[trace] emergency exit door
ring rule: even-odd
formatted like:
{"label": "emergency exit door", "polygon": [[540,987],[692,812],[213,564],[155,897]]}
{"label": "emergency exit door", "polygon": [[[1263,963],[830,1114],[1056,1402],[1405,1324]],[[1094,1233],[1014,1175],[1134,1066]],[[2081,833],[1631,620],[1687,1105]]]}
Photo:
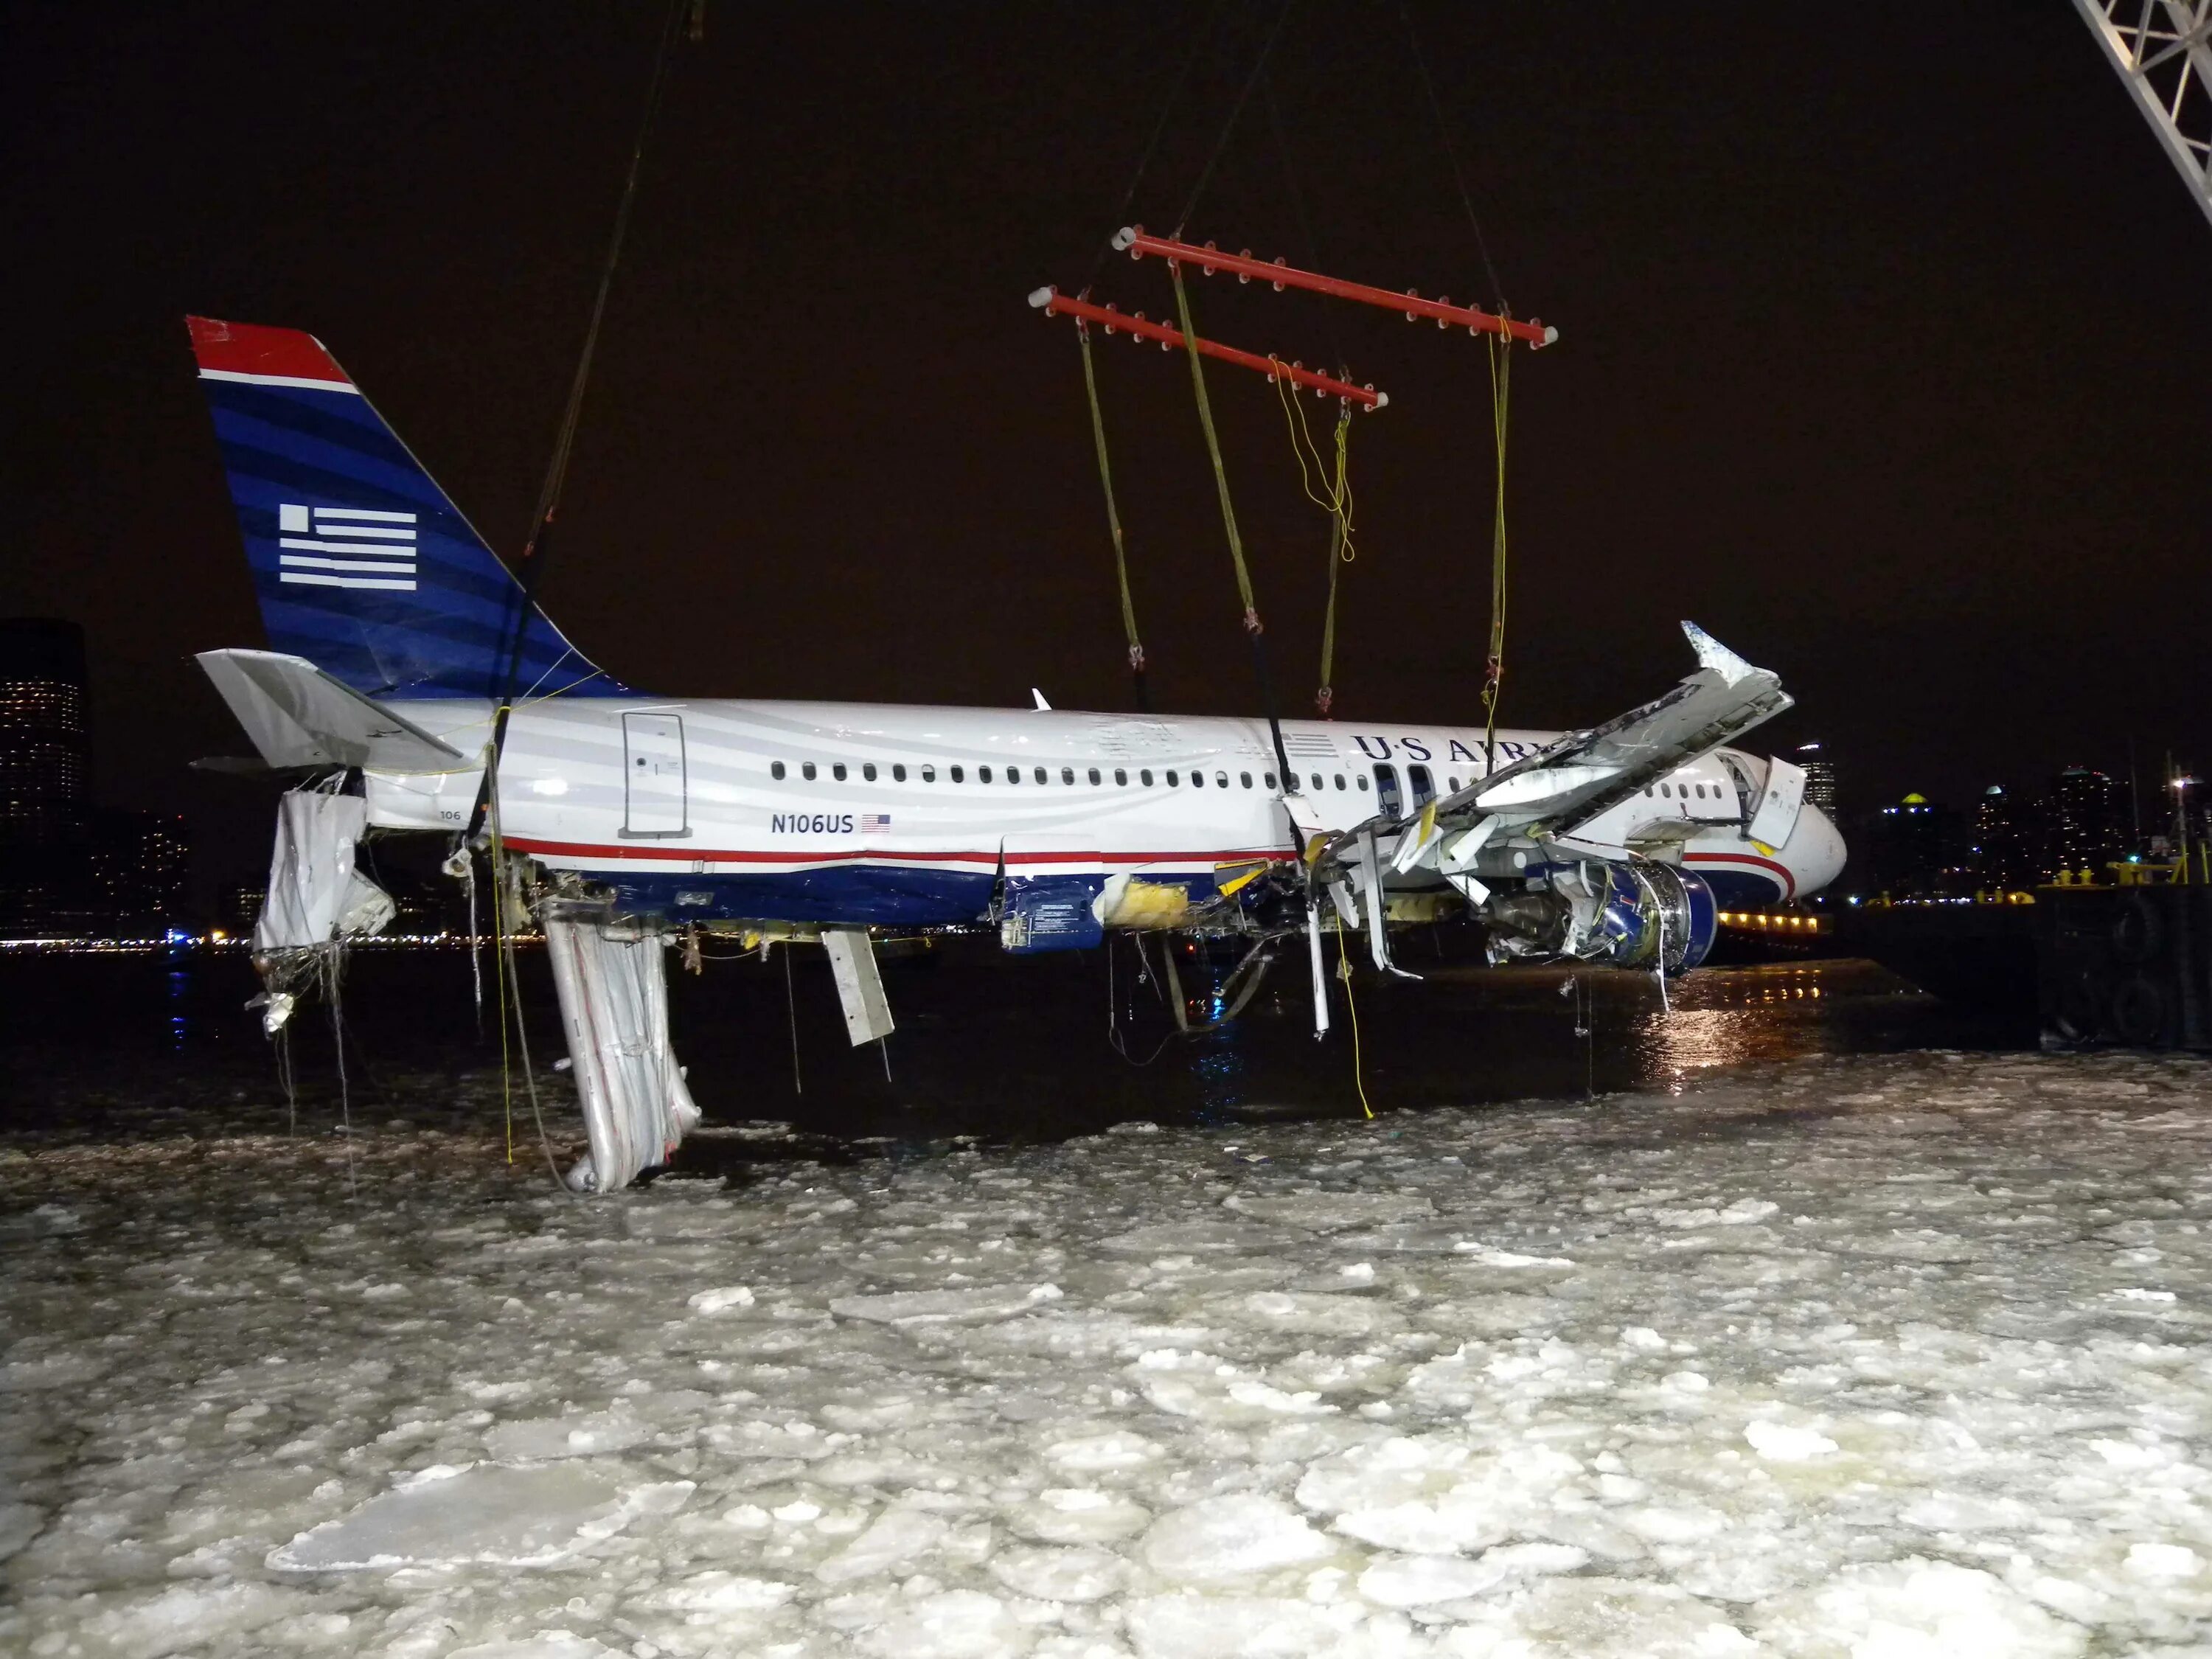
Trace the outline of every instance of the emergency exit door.
{"label": "emergency exit door", "polygon": [[622,716],[624,743],[624,823],[621,833],[624,838],[665,838],[688,836],[686,764],[682,719],[676,714],[625,712]]}

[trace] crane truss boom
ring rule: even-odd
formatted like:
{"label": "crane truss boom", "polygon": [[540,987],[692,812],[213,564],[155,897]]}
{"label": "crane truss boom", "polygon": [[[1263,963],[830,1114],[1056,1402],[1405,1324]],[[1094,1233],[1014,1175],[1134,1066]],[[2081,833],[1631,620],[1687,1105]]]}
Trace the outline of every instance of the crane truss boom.
{"label": "crane truss boom", "polygon": [[2075,0],[2076,5],[2189,186],[2200,208],[2212,221],[2212,0]]}

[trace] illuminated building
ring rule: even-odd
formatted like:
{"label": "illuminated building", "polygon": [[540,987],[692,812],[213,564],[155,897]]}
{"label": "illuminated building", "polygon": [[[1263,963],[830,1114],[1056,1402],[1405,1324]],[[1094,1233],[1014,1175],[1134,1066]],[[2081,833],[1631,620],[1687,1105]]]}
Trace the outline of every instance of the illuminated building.
{"label": "illuminated building", "polygon": [[87,683],[83,634],[76,624],[50,618],[0,619],[0,926],[16,932],[40,931],[49,917],[68,908],[80,897],[77,852],[90,817],[90,775]]}
{"label": "illuminated building", "polygon": [[1837,777],[1832,762],[1827,758],[1820,741],[1802,744],[1794,751],[1795,762],[1803,769],[1806,777],[1804,799],[1833,819],[1837,811]]}
{"label": "illuminated building", "polygon": [[103,811],[96,817],[84,851],[86,918],[92,931],[142,937],[156,935],[182,917],[190,844],[183,820],[149,811]]}
{"label": "illuminated building", "polygon": [[2085,869],[2094,872],[2097,881],[2112,879],[2106,866],[2122,858],[2125,842],[2123,792],[2117,781],[2101,772],[2079,766],[2067,768],[2054,781],[2044,807],[2042,873],[2053,879],[2062,868],[2077,876]]}
{"label": "illuminated building", "polygon": [[2007,891],[2033,886],[2039,877],[2032,842],[2018,802],[2000,786],[1990,785],[1977,805],[1968,864],[1978,887]]}

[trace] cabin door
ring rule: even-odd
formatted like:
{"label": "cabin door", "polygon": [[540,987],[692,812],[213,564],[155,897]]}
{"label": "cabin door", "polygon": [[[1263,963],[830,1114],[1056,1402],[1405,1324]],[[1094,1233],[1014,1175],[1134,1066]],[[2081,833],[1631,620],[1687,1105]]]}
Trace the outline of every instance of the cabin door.
{"label": "cabin door", "polygon": [[672,838],[689,835],[684,739],[681,716],[667,714],[625,712],[622,717],[624,744],[624,822],[622,834],[624,838]]}

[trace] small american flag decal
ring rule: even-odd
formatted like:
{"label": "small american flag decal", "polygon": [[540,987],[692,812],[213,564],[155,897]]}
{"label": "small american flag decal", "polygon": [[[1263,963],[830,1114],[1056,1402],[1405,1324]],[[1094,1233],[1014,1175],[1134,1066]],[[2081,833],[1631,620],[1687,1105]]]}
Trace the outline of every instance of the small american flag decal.
{"label": "small american flag decal", "polygon": [[862,813],[859,820],[859,830],[860,834],[887,833],[891,827],[891,817],[888,813]]}

